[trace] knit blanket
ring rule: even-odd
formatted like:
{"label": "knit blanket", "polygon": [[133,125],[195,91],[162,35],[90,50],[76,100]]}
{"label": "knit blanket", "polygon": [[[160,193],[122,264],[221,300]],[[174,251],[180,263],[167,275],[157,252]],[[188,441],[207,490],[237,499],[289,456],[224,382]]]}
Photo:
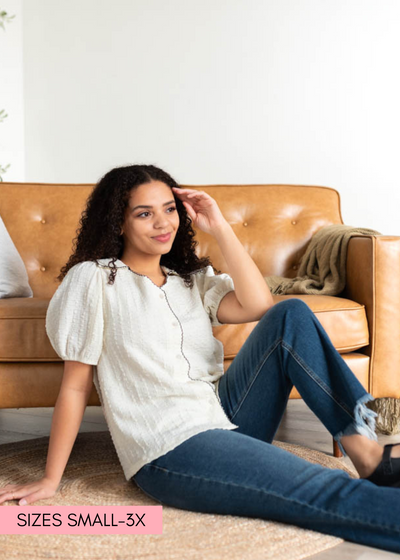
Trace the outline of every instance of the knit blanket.
{"label": "knit blanket", "polygon": [[361,228],[340,224],[333,224],[323,227],[314,234],[301,260],[297,277],[291,278],[276,276],[264,277],[272,294],[301,294],[336,295],[342,292],[346,283],[346,262],[348,242],[353,235],[382,235],[377,231],[366,228]]}

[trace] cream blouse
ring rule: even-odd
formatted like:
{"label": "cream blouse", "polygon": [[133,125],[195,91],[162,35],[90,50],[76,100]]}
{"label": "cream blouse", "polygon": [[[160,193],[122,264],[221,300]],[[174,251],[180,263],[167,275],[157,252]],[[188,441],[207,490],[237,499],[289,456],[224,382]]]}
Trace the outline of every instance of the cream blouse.
{"label": "cream blouse", "polygon": [[148,277],[133,271],[120,260],[115,261],[118,269],[113,286],[108,284],[110,259],[104,258],[96,262],[86,261],[73,266],[65,276],[49,303],[46,319],[46,332],[54,349],[61,359],[77,361],[94,365],[94,382],[109,430],[127,481],[147,463],[171,450],[195,434],[211,429],[237,429],[225,413],[219,398],[216,383],[224,373],[223,365],[224,355],[222,343],[213,336],[212,326],[221,325],[216,316],[221,299],[234,288],[233,279],[227,274],[214,275],[212,265],[193,272],[194,286],[191,290],[177,273],[165,267],[166,283],[160,288]]}

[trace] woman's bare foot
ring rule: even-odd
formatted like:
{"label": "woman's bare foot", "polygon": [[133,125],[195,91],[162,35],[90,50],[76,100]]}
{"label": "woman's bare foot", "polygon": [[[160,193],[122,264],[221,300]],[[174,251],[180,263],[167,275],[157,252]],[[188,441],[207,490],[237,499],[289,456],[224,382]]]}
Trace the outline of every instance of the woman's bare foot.
{"label": "woman's bare foot", "polygon": [[[365,436],[359,434],[355,434],[350,436],[344,436],[341,438],[341,442],[347,454],[350,458],[359,474],[360,478],[367,478],[373,473],[381,461],[383,454],[383,447],[378,442],[371,440]],[[392,458],[400,457],[400,444],[393,446],[391,454]]]}

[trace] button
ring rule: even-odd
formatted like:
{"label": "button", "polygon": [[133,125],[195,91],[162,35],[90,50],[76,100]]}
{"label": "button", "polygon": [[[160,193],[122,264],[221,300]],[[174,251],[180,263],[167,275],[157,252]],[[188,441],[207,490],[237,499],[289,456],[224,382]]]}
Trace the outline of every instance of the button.
{"label": "button", "polygon": [[295,264],[292,268],[295,270],[298,268],[297,264],[296,266]]}
{"label": "button", "polygon": [[45,218],[44,220],[43,218],[41,221],[42,224],[45,224],[46,222]]}
{"label": "button", "polygon": [[43,272],[47,270],[46,269],[43,265],[41,268],[40,266],[40,270]]}
{"label": "button", "polygon": [[248,224],[249,223],[245,222],[244,221],[243,226],[247,226]]}
{"label": "button", "polygon": [[294,225],[298,222],[295,221],[290,222]]}

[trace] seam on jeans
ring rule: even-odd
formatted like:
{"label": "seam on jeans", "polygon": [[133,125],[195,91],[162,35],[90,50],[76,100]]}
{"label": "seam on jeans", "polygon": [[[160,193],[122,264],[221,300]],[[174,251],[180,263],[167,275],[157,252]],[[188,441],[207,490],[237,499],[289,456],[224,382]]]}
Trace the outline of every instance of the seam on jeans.
{"label": "seam on jeans", "polygon": [[[250,378],[250,382],[247,386],[243,395],[238,401],[237,407],[230,419],[232,421],[240,409],[245,399],[257,377],[259,373],[265,362],[275,349],[278,345],[282,338],[280,337],[267,349],[261,359],[261,360],[256,368],[254,375]],[[227,385],[228,387],[228,382]]]}
{"label": "seam on jeans", "polygon": [[313,370],[312,371],[297,353],[296,353],[294,349],[283,340],[282,341],[282,345],[292,356],[313,381],[319,385],[324,392],[336,402],[350,417],[350,418],[354,420],[354,416],[344,403],[338,399],[334,393],[330,391],[329,387],[317,376]]}
{"label": "seam on jeans", "polygon": [[[271,495],[280,499],[295,503],[303,507],[307,508],[342,519],[353,522],[357,522],[363,525],[368,525],[372,527],[378,527],[387,530],[394,531],[400,535],[400,530],[398,526],[394,525],[378,525],[375,521],[370,522],[356,518],[346,517],[337,513],[325,510],[310,504],[305,503],[293,498],[288,498],[269,490],[255,488],[232,482],[227,482],[199,476],[176,472],[154,465],[149,464],[144,466],[147,468],[154,468],[163,471],[167,473],[189,478],[193,478],[205,481],[212,482],[229,486],[233,486],[263,493],[267,495]],[[345,471],[340,471],[345,474]]]}
{"label": "seam on jeans", "polygon": [[354,416],[344,403],[337,398],[313,371],[307,365],[291,346],[284,341],[282,337],[280,337],[266,351],[258,365],[254,374],[246,388],[243,396],[239,400],[237,407],[230,419],[232,421],[240,409],[246,397],[265,362],[280,343],[282,341],[282,347],[286,349],[296,361],[315,383],[317,383],[326,394],[335,401],[350,418],[354,421]]}

